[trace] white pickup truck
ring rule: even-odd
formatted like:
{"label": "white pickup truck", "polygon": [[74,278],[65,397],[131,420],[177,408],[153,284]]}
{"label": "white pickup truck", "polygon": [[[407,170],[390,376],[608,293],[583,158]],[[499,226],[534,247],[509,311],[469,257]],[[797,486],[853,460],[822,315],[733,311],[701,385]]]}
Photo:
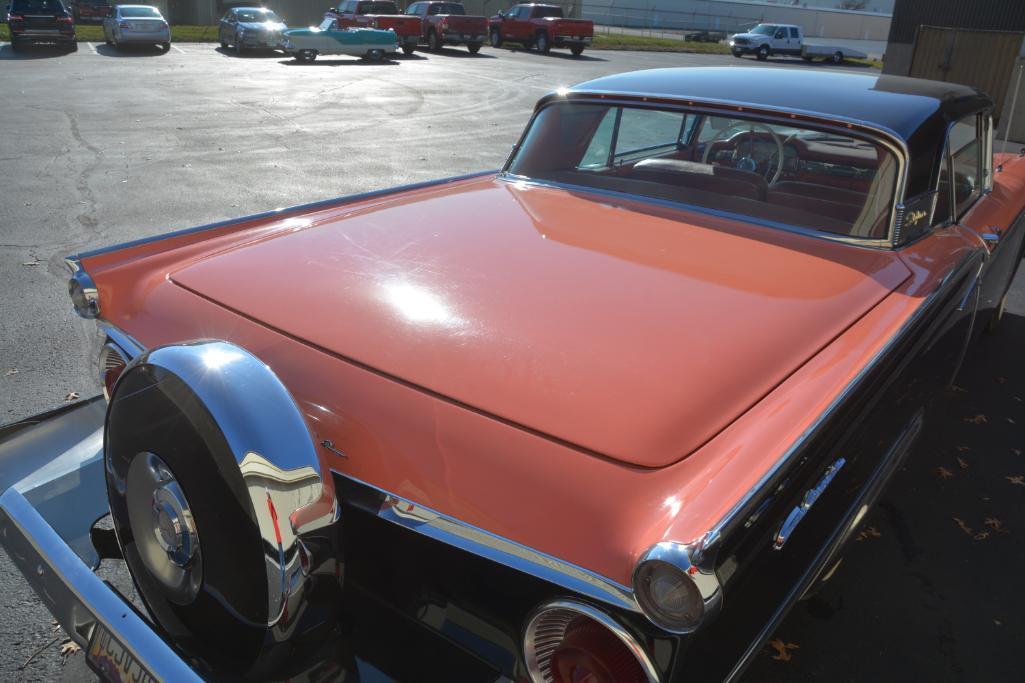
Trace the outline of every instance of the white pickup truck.
{"label": "white pickup truck", "polygon": [[753,54],[760,60],[766,60],[769,56],[780,54],[784,55],[799,56],[809,62],[819,58],[839,64],[846,58],[864,59],[868,56],[864,53],[847,47],[806,43],[800,26],[788,24],[778,24],[762,23],[745,32],[736,34],[730,37],[728,43],[733,55],[739,58],[746,54]]}

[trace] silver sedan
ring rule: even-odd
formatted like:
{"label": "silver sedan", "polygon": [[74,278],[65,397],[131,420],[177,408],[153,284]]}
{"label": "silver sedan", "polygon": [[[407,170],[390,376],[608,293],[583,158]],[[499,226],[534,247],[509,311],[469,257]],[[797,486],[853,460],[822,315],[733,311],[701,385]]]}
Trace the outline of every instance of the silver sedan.
{"label": "silver sedan", "polygon": [[165,53],[170,49],[171,37],[168,23],[156,7],[139,5],[115,5],[103,20],[103,31],[106,44],[119,49],[125,44],[140,44],[159,45]]}

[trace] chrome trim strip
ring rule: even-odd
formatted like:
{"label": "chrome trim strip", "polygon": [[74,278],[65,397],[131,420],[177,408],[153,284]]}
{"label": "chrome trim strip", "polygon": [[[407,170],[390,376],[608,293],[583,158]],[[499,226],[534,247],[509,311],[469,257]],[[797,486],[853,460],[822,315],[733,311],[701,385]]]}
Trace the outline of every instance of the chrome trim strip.
{"label": "chrome trim strip", "polygon": [[752,501],[763,493],[767,484],[774,479],[778,472],[790,463],[796,454],[807,441],[815,435],[825,422],[854,390],[864,381],[867,376],[909,330],[921,320],[932,304],[960,274],[964,272],[979,254],[985,254],[986,250],[980,247],[967,254],[957,266],[951,270],[900,328],[844,388],[825,409],[745,495],[712,528],[706,536],[709,540],[706,545],[713,545],[731,524],[742,519],[741,512],[747,508]]}
{"label": "chrome trim strip", "polygon": [[779,529],[773,541],[773,549],[778,551],[782,549],[790,537],[818,499],[826,490],[842,467],[846,464],[846,460],[841,457],[832,463],[826,470],[817,484],[806,492],[800,504],[794,507]]}
{"label": "chrome trim strip", "polygon": [[[78,316],[87,319],[97,319],[100,314],[98,289],[91,276],[82,268],[80,260],[70,256],[64,261],[72,274],[68,284],[68,292],[73,304],[73,309]],[[76,286],[81,292],[84,305],[80,307],[75,300]]]}
{"label": "chrome trim strip", "polygon": [[89,639],[96,625],[100,624],[120,642],[159,681],[202,681],[201,677],[111,588],[92,572],[18,491],[12,488],[0,495],[0,538],[13,561],[40,598],[72,639],[84,648],[88,647]]}
{"label": "chrome trim strip", "polygon": [[596,573],[459,520],[399,496],[333,468],[334,473],[351,483],[376,493],[379,499],[374,501],[375,509],[353,502],[380,518],[452,546],[496,562],[608,605],[634,612],[640,612],[631,589]]}
{"label": "chrome trim strip", "polygon": [[497,169],[403,185],[395,187],[344,196],[276,209],[246,216],[230,219],[124,242],[109,246],[82,252],[66,258],[67,263],[75,262],[80,267],[82,259],[176,237],[203,232],[240,223],[284,216],[292,213],[317,210],[366,200],[398,193],[442,185],[498,173]]}
{"label": "chrome trim strip", "polygon": [[112,342],[123,350],[130,361],[146,350],[144,346],[132,337],[122,330],[108,321],[101,319],[98,321],[100,332],[103,334]]}
{"label": "chrome trim strip", "polygon": [[572,600],[562,599],[543,604],[533,610],[526,623],[523,634],[524,658],[527,669],[533,683],[548,683],[554,679],[544,673],[538,665],[539,653],[534,646],[537,635],[538,619],[546,612],[554,610],[564,610],[587,617],[599,623],[613,633],[631,652],[642,669],[648,683],[659,683],[661,679],[659,672],[651,660],[647,652],[631,633],[606,613],[589,605]]}

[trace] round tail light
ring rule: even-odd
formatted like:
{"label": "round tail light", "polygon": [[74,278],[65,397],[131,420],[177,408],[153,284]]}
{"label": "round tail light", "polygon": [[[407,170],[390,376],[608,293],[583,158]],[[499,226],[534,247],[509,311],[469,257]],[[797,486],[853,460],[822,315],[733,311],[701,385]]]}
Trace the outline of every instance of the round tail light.
{"label": "round tail light", "polygon": [[128,363],[127,355],[115,343],[109,342],[102,347],[99,357],[99,378],[105,399],[109,400],[114,386]]}
{"label": "round tail light", "polygon": [[643,555],[636,568],[633,576],[634,592],[639,606],[651,622],[669,632],[679,634],[689,633],[698,629],[705,620],[718,611],[722,602],[722,591],[714,571],[696,566],[692,561],[691,550],[688,546],[670,542],[662,542],[654,546]]}
{"label": "round tail light", "polygon": [[584,604],[566,600],[547,604],[537,610],[528,622],[524,637],[524,654],[528,671],[534,683],[654,683],[659,680],[658,673],[645,651],[631,634],[604,612]]}

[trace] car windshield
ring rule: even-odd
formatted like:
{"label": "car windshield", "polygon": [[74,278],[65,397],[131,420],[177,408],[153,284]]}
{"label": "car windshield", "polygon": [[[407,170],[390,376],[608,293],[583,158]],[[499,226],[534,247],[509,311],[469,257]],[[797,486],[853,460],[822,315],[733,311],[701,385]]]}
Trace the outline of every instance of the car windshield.
{"label": "car windshield", "polygon": [[120,13],[122,17],[133,18],[161,18],[161,14],[154,7],[120,7]]}
{"label": "car windshield", "polygon": [[595,103],[560,102],[547,106],[537,115],[506,168],[509,174],[536,180],[626,194],[706,208],[772,224],[797,227],[859,238],[884,239],[888,234],[898,170],[897,159],[886,146],[843,132],[835,132],[672,109],[641,108]]}
{"label": "car windshield", "polygon": [[64,7],[59,0],[14,0],[9,11],[13,13],[61,13],[65,11]]}
{"label": "car windshield", "polygon": [[394,2],[365,2],[358,5],[357,14],[364,15],[395,15],[400,14],[399,10]]}
{"label": "car windshield", "polygon": [[555,17],[560,18],[564,16],[561,7],[536,7],[533,14],[533,18]]}
{"label": "car windshield", "polygon": [[751,29],[749,33],[764,35],[771,35],[775,33],[777,26],[773,25],[760,24]]}
{"label": "car windshield", "polygon": [[430,7],[429,14],[434,15],[465,15],[465,9],[460,3],[439,3]]}
{"label": "car windshield", "polygon": [[335,25],[335,20],[330,18],[325,18],[322,22],[318,27],[320,31],[325,31],[332,30]]}
{"label": "car windshield", "polygon": [[244,10],[237,13],[238,21],[248,23],[281,22],[280,18],[272,11],[268,10],[263,11],[251,10]]}

